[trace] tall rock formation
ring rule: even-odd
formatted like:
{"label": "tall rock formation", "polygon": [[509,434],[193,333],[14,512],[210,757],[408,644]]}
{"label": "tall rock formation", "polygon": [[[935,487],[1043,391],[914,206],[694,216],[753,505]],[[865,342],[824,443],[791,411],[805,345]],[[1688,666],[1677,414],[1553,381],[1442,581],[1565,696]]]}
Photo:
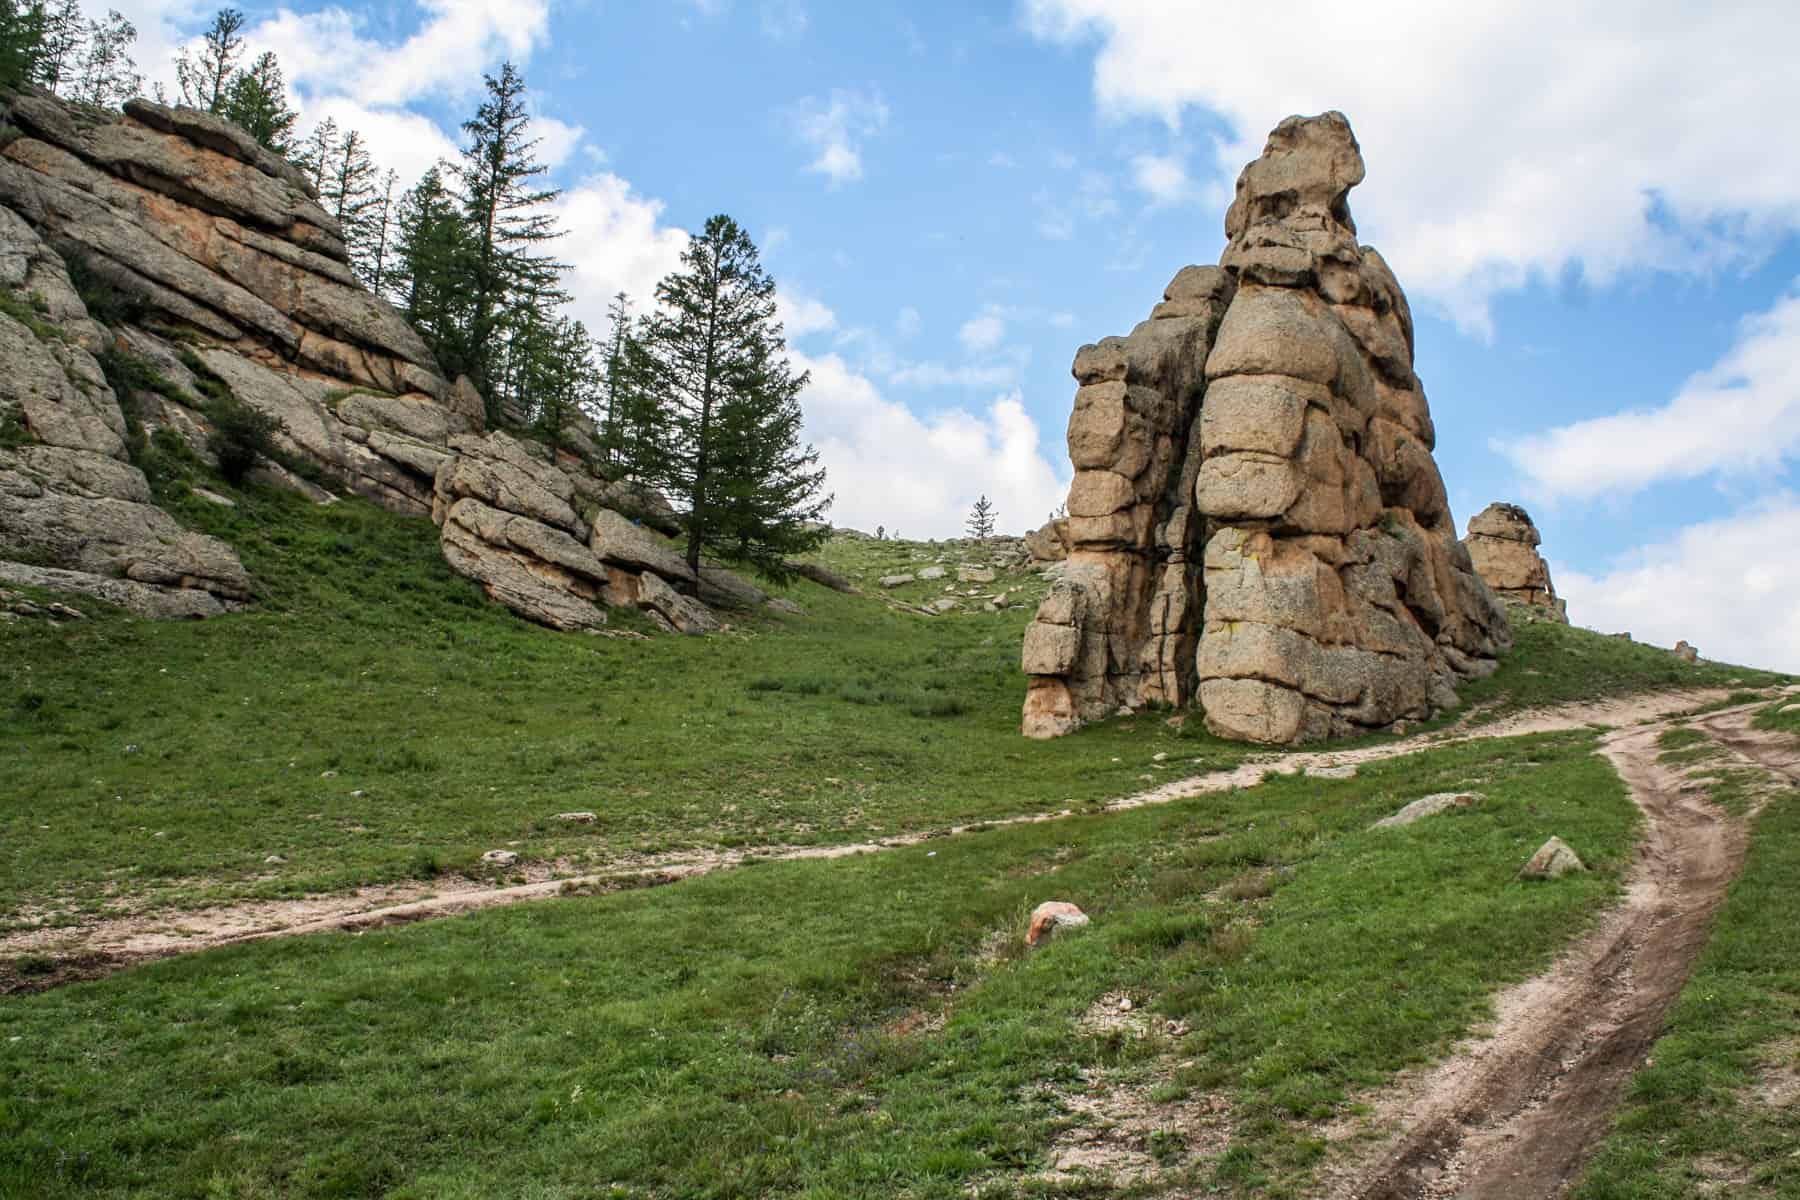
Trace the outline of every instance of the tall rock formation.
{"label": "tall rock formation", "polygon": [[1030,736],[1055,736],[1126,706],[1199,704],[1212,730],[1227,737],[1281,743],[1348,735],[1453,705],[1456,681],[1489,672],[1512,636],[1505,616],[1460,544],[1432,452],[1435,436],[1424,394],[1413,369],[1413,325],[1404,295],[1379,253],[1358,244],[1345,197],[1365,175],[1360,150],[1342,114],[1284,120],[1239,179],[1219,268],[1185,267],[1147,320],[1128,335],[1081,348],[1073,366],[1079,386],[1067,438],[1076,473],[1068,501],[1070,554],[1062,576],[1026,633],[1021,662],[1029,677],[1022,730]]}
{"label": "tall rock formation", "polygon": [[[225,121],[202,112],[133,99],[120,114],[36,93],[0,98],[0,174],[0,441],[0,580],[84,592],[152,616],[208,616],[252,598],[253,585],[229,545],[184,528],[154,503],[148,479],[131,461],[131,442],[166,430],[209,459],[210,406],[226,394],[282,423],[274,442],[290,464],[402,514],[433,518],[448,563],[525,618],[565,630],[603,624],[605,606],[638,606],[668,628],[699,633],[718,625],[700,599],[735,608],[767,601],[760,591],[712,566],[697,579],[652,530],[679,532],[678,516],[656,492],[600,472],[589,426],[571,425],[561,452],[484,429],[484,402],[466,380],[447,381],[420,335],[355,277],[341,231],[301,172]],[[276,466],[264,476],[327,503],[331,492]],[[110,310],[90,312],[70,272],[71,263]]]}
{"label": "tall rock formation", "polygon": [[1477,573],[1500,598],[1531,607],[1548,619],[1567,624],[1566,602],[1556,595],[1547,564],[1539,554],[1540,535],[1526,510],[1517,505],[1496,501],[1470,520],[1463,544]]}

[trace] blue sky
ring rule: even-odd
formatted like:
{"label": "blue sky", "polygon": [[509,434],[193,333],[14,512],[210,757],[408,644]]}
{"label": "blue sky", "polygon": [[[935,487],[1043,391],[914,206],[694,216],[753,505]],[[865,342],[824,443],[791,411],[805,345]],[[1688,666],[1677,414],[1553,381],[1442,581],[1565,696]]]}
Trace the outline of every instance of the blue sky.
{"label": "blue sky", "polygon": [[[247,6],[255,46],[279,53],[309,124],[325,114],[361,130],[405,177],[452,148],[486,71],[509,56],[524,69],[559,185],[578,311],[597,327],[608,296],[622,287],[642,301],[705,217],[727,211],[752,231],[782,289],[792,349],[815,378],[804,404],[830,472],[838,523],[923,537],[954,535],[978,492],[998,500],[1003,529],[1039,524],[1060,499],[1070,473],[1061,437],[1074,389],[1067,366],[1080,343],[1130,330],[1183,264],[1216,261],[1232,181],[1287,113],[1344,110],[1363,144],[1369,178],[1349,199],[1363,237],[1389,257],[1418,314],[1418,363],[1440,432],[1437,457],[1461,523],[1496,498],[1528,505],[1576,622],[1667,643],[1684,636],[1705,654],[1800,670],[1800,164],[1784,124],[1800,103],[1790,49],[1800,38],[1800,7],[1789,3],[1568,5],[1550,0],[1352,6],[1301,0],[1262,12],[1182,0],[1002,0],[987,4],[700,0],[649,3],[439,0],[426,4]],[[131,0],[147,70],[210,18],[207,6]]]}

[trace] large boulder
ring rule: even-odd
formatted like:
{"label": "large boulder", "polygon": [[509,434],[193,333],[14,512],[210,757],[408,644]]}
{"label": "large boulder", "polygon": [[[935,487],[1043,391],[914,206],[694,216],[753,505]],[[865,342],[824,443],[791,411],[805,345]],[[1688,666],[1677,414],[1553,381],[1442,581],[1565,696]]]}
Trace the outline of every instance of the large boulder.
{"label": "large boulder", "polygon": [[1457,540],[1443,483],[1431,456],[1435,435],[1422,387],[1412,369],[1414,329],[1404,294],[1379,254],[1358,243],[1345,196],[1365,175],[1359,148],[1341,113],[1284,120],[1238,180],[1219,267],[1184,267],[1147,320],[1123,338],[1108,338],[1077,351],[1068,447],[1075,473],[1067,505],[1068,562],[1025,637],[1021,664],[1029,677],[1022,726],[1028,736],[1054,736],[1128,706],[1198,704],[1214,732],[1233,738],[1278,743],[1348,735],[1427,715],[1455,701],[1455,682],[1490,671],[1512,636],[1504,612]]}
{"label": "large boulder", "polygon": [[1542,539],[1526,510],[1515,504],[1495,502],[1469,521],[1467,534],[1462,543],[1478,576],[1502,599],[1526,605],[1551,620],[1567,624],[1566,602],[1556,595],[1548,567],[1537,549]]}

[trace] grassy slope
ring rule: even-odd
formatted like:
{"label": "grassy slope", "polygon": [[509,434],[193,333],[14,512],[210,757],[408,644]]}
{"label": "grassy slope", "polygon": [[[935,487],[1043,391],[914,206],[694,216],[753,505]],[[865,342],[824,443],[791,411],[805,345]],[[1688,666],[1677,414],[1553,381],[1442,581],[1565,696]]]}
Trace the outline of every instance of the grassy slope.
{"label": "grassy slope", "polygon": [[[1225,1156],[1190,1160],[1178,1129],[1157,1143],[1170,1169],[1234,1194],[1295,1194],[1319,1150],[1313,1123],[1349,1093],[1437,1050],[1476,1017],[1492,988],[1541,964],[1613,891],[1630,843],[1632,809],[1585,733],[1457,747],[1380,765],[1345,783],[1294,779],[1154,810],[995,831],[868,859],[760,865],[657,891],[577,898],[387,932],[235,948],[0,1004],[0,1195],[405,1196],[794,1195],[961,1195],[970,1184],[1028,1192],[1070,1098],[1099,1078],[1143,1081],[1158,1100],[1218,1092],[1237,1132]],[[838,838],[1046,808],[1134,790],[1195,758],[1220,766],[1245,753],[1144,715],[1044,745],[1017,738],[1016,642],[1028,609],[927,620],[803,584],[793,591],[813,615],[711,639],[631,641],[546,633],[497,612],[442,567],[427,529],[351,502],[320,510],[251,492],[231,512],[189,500],[183,515],[233,538],[269,594],[262,610],[202,624],[158,625],[105,615],[85,624],[0,626],[0,672],[16,699],[0,712],[1,821],[6,907],[117,894],[283,893],[453,868],[502,840],[534,855],[595,859],[676,845]],[[1528,625],[1510,662],[1476,693],[1509,704],[1765,676],[1720,667],[1680,668],[1664,653],[1554,626]],[[1121,990],[1194,1031],[1139,1040],[1085,1032],[1075,1019],[1100,996]],[[1052,895],[1077,900],[1097,919],[1086,932],[1021,958],[1017,938],[1029,906]],[[1367,833],[1368,821],[1425,792],[1475,785],[1490,802],[1403,832]],[[1597,871],[1550,887],[1518,884],[1515,868],[1550,832],[1569,838]],[[872,579],[942,549],[851,540],[827,552],[838,568]],[[600,811],[600,825],[571,834],[547,818],[573,807]]]}
{"label": "grassy slope", "polygon": [[[849,840],[1126,794],[1177,766],[1228,766],[1247,751],[1146,714],[1046,744],[1017,738],[1019,635],[1044,584],[1037,575],[1007,576],[995,587],[1019,586],[1024,607],[927,619],[801,582],[791,592],[812,614],[701,641],[611,639],[536,630],[488,604],[441,563],[431,528],[350,500],[322,510],[283,495],[249,490],[230,511],[191,496],[172,502],[186,520],[234,541],[267,595],[259,610],[199,624],[158,624],[113,616],[51,630],[32,622],[0,627],[0,767],[0,925],[22,912],[128,896],[166,901],[285,895],[469,869],[483,851],[502,845],[579,870],[633,853],[689,846]],[[1748,676],[1729,667],[1688,667],[1656,650],[1540,623],[1521,628],[1521,648],[1499,674],[1470,688],[1471,699],[1525,703]],[[826,560],[864,582],[941,558],[954,570],[954,549],[848,539],[829,548]],[[565,810],[594,810],[600,822],[572,831],[552,819]],[[909,602],[943,594],[944,581],[901,588]]]}
{"label": "grassy slope", "polygon": [[[1023,1186],[1086,1070],[1147,1071],[1166,1050],[1158,1099],[1209,1089],[1230,1098],[1239,1132],[1228,1155],[1187,1169],[1234,1192],[1293,1181],[1318,1152],[1308,1119],[1445,1042],[1479,1012],[1486,991],[1540,963],[1614,887],[1628,853],[1633,810],[1583,734],[1468,746],[1372,768],[1350,782],[1295,779],[1164,808],[999,831],[848,862],[766,864],[657,891],[585,897],[392,931],[238,948],[5,1003],[0,1014],[0,1185],[51,1196],[529,1196],[662,1195],[958,1196],[972,1180]],[[1074,1021],[1099,996],[1122,989],[1196,1030],[1179,1043],[1085,1034]],[[1489,803],[1406,831],[1368,831],[1366,825],[1421,792],[1480,783]],[[1024,912],[1053,894],[1081,902],[1096,924],[1025,958],[1016,952]],[[1552,831],[1570,838],[1598,869],[1554,887],[1518,883],[1516,866]],[[942,1031],[900,1033],[895,1021],[914,1008],[949,1015]],[[1180,1171],[1183,1133],[1171,1128],[1161,1148]],[[997,959],[981,953],[994,930],[1005,939]]]}

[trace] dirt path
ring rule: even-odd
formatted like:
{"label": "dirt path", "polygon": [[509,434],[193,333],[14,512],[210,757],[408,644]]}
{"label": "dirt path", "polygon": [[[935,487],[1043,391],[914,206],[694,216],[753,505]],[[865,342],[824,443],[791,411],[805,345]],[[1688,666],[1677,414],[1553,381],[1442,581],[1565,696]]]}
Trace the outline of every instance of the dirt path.
{"label": "dirt path", "polygon": [[[1561,1195],[1605,1132],[1626,1084],[1645,1058],[1707,937],[1714,913],[1743,862],[1748,822],[1725,814],[1678,769],[1659,764],[1657,740],[1669,723],[1660,721],[1607,734],[1600,750],[1615,765],[1645,817],[1646,835],[1621,904],[1545,973],[1500,995],[1492,1033],[1461,1045],[1449,1059],[1405,1082],[1376,1102],[1375,1124],[1399,1126],[1398,1137],[1326,1185],[1329,1200],[1391,1200],[1456,1197],[1462,1200],[1536,1200]],[[1747,726],[1755,706],[1709,715],[1694,721],[1736,756],[1794,782],[1800,761],[1790,740],[1766,738]]]}
{"label": "dirt path", "polygon": [[[350,893],[286,900],[250,901],[190,911],[153,910],[100,917],[77,925],[19,930],[0,936],[0,961],[27,955],[49,960],[50,969],[34,975],[10,977],[0,970],[0,993],[32,991],[105,974],[149,960],[247,942],[333,931],[354,931],[448,916],[573,893],[591,893],[672,883],[744,864],[745,860],[778,861],[839,858],[917,845],[928,840],[994,828],[1061,820],[1076,814],[1066,809],[963,825],[860,843],[823,846],[776,846],[665,856],[600,873],[544,878],[500,887],[477,879],[441,879],[434,884],[369,887]],[[1584,728],[1595,725],[1630,726],[1689,711],[1724,698],[1723,690],[1692,690],[1656,693],[1528,711],[1479,726],[1465,725],[1357,749],[1301,751],[1255,755],[1235,768],[1184,778],[1083,812],[1117,812],[1260,784],[1265,776],[1360,765],[1468,741]]]}

